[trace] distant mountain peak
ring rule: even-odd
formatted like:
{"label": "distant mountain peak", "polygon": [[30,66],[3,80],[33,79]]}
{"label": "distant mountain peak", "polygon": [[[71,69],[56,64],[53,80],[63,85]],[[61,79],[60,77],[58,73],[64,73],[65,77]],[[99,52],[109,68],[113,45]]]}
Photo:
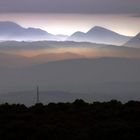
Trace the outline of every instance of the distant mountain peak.
{"label": "distant mountain peak", "polygon": [[140,48],[140,33],[139,32],[138,34],[123,45],[127,46],[132,47]]}
{"label": "distant mountain peak", "polygon": [[9,24],[18,25],[19,26],[17,23],[10,21],[0,21],[0,24]]}
{"label": "distant mountain peak", "polygon": [[76,35],[81,36],[82,36],[86,33],[79,31],[78,31],[74,33],[70,36],[78,36]]}
{"label": "distant mountain peak", "polygon": [[97,43],[106,44],[121,45],[128,41],[131,37],[126,36],[122,35],[110,30],[103,27],[97,26],[96,26],[92,28],[86,33],[82,32],[76,32],[67,39],[70,40],[81,42],[79,41],[84,42],[90,42]]}
{"label": "distant mountain peak", "polygon": [[39,28],[29,27],[30,28],[25,28],[14,22],[10,21],[0,21],[0,40],[4,41],[13,40],[23,41],[28,40],[28,41],[30,40],[34,41],[39,40],[61,40],[61,38],[65,38],[60,36],[59,37],[55,35],[51,34],[46,31]]}
{"label": "distant mountain peak", "polygon": [[140,31],[136,36],[136,37],[140,37]]}
{"label": "distant mountain peak", "polygon": [[110,30],[103,27],[99,26],[94,26],[94,27],[89,30],[89,31],[94,30]]}
{"label": "distant mountain peak", "polygon": [[18,24],[14,22],[8,21],[0,21],[0,27],[3,28],[21,28],[23,27]]}
{"label": "distant mountain peak", "polygon": [[110,33],[119,34],[115,32],[103,27],[98,26],[94,26],[94,27],[90,29],[87,33],[87,34],[95,32],[93,33]]}

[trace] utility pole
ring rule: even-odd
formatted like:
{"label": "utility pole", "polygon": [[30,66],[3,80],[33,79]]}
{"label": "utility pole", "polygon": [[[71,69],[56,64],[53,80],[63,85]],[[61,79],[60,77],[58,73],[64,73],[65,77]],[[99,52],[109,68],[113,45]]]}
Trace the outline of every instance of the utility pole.
{"label": "utility pole", "polygon": [[36,103],[37,105],[40,101],[39,100],[39,86],[36,87],[37,93]]}

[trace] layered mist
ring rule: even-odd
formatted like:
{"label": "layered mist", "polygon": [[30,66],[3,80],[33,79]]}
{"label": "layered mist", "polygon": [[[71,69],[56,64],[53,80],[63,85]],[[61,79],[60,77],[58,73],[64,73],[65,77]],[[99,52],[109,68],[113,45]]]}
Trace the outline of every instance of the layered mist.
{"label": "layered mist", "polygon": [[77,98],[81,98],[87,101],[100,100],[104,101],[113,99],[117,99],[122,101],[135,100],[140,100],[140,74],[139,76],[140,68],[140,49],[138,48],[111,45],[99,44],[84,42],[76,42],[68,41],[64,42],[48,41],[24,42],[8,41],[6,42],[0,42],[0,90],[1,102],[22,103],[30,105],[35,103],[36,95],[36,86],[39,85],[40,89],[40,97],[42,102],[45,103],[51,102],[72,101]]}

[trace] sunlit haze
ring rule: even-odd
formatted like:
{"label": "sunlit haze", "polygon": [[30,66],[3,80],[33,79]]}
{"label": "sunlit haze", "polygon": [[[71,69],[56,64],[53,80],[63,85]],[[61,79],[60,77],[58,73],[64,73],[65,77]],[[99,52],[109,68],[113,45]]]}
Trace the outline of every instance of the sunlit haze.
{"label": "sunlit haze", "polygon": [[44,14],[34,13],[35,14],[31,13],[3,13],[1,14],[0,15],[0,21],[11,21],[15,22],[24,27],[34,27],[43,29],[50,33],[55,34],[59,34],[70,35],[77,31],[81,31],[86,32],[92,28],[93,27],[98,25],[109,29],[121,34],[129,36],[133,36],[137,34],[140,30],[140,18],[133,16],[135,15],[129,14],[53,14],[48,14],[42,13]]}

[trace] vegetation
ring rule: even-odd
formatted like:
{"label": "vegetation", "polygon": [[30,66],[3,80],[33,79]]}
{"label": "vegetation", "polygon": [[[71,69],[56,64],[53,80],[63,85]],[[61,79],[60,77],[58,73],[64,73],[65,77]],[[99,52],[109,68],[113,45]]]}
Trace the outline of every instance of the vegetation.
{"label": "vegetation", "polygon": [[29,107],[24,106],[26,105],[12,104],[14,105],[4,104],[0,105],[0,139],[5,140],[5,139],[10,140],[70,140],[105,140],[112,139],[110,140],[131,139],[140,139],[140,102],[133,101],[129,101],[128,103],[123,104],[119,101],[113,100],[109,102],[95,102],[91,104],[87,103],[82,100],[77,100],[72,103],[51,103],[47,105],[39,104]]}

